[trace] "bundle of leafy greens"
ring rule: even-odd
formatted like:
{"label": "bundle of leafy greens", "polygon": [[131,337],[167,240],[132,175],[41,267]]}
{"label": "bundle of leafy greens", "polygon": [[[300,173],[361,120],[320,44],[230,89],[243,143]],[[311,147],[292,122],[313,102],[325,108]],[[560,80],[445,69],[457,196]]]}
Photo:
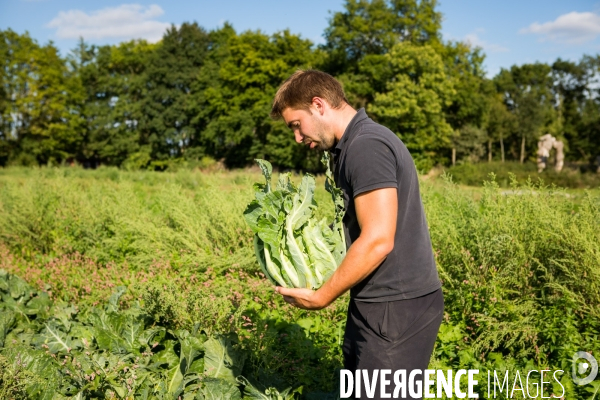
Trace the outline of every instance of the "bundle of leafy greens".
{"label": "bundle of leafy greens", "polygon": [[344,203],[341,189],[335,186],[329,163],[329,154],[325,152],[322,161],[327,167],[325,188],[331,194],[335,210],[334,219],[330,225],[326,219],[316,220],[314,213],[317,205],[314,199],[315,179],[311,174],[305,174],[298,188],[291,182],[289,173],[281,173],[276,186],[273,190],[271,183],[272,167],[270,163],[264,160],[256,160],[266,180],[265,184],[254,184],[256,198],[248,206],[243,215],[254,234],[254,246],[257,258],[263,272],[274,284],[286,287],[317,289],[330,277],[340,264],[346,253],[346,246],[342,223],[344,212]]}

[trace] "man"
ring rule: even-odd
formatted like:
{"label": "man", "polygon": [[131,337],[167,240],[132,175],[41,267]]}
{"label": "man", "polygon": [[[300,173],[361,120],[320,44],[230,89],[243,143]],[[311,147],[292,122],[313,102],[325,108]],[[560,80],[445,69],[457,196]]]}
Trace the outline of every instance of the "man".
{"label": "man", "polygon": [[[427,368],[443,315],[443,297],[434,259],[429,233],[420,196],[416,169],[407,148],[393,132],[369,119],[363,109],[357,111],[348,104],[340,83],[328,74],[313,70],[295,72],[278,90],[273,103],[271,117],[283,119],[292,130],[298,143],[333,153],[335,181],[343,191],[346,211],[343,222],[348,250],[345,259],[331,277],[319,290],[276,288],[288,303],[303,309],[316,310],[326,307],[349,289],[351,294],[343,347],[344,368],[351,370],[407,370],[407,377],[411,370]],[[381,394],[377,387],[375,399]]]}

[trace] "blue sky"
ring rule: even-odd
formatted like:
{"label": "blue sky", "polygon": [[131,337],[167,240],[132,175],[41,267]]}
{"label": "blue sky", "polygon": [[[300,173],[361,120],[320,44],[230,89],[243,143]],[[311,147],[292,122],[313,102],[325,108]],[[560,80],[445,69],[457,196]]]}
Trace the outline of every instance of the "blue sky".
{"label": "blue sky", "polygon": [[[130,1],[106,0],[102,1],[60,0],[0,0],[0,29],[11,29],[20,33],[27,31],[41,44],[52,40],[64,55],[74,47],[80,35],[90,43],[99,44],[115,43],[134,38],[144,38],[151,41],[159,40],[166,27],[188,21],[196,21],[207,29],[215,28],[229,20],[238,31],[251,29],[271,33],[287,28],[317,43],[323,42],[322,34],[332,13],[343,9],[344,0],[260,0],[252,1],[232,0],[192,1],[170,0]],[[551,62],[559,58],[577,60],[584,54],[600,54],[600,0],[506,0],[502,1],[462,0],[441,0],[438,7],[444,16],[442,31],[445,40],[462,40],[483,48],[486,55],[485,66],[489,76],[493,76],[502,68],[508,68],[512,65],[538,61]]]}

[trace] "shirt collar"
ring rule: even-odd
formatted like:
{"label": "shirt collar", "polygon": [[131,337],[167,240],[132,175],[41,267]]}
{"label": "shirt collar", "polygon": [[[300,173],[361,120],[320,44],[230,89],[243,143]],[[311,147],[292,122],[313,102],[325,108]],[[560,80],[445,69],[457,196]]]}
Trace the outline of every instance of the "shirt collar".
{"label": "shirt collar", "polygon": [[341,139],[338,142],[333,150],[337,155],[341,151],[346,142],[355,134],[356,130],[354,129],[358,123],[367,118],[368,118],[364,108],[360,108],[351,120],[344,132]]}

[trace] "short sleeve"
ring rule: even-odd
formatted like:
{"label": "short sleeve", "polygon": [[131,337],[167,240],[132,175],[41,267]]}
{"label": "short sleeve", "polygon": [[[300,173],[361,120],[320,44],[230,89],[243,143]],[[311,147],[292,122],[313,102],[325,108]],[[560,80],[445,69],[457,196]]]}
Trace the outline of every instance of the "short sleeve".
{"label": "short sleeve", "polygon": [[355,197],[362,193],[372,190],[384,188],[397,187],[397,167],[398,163],[396,155],[388,144],[379,136],[375,134],[366,134],[358,137],[352,142],[346,153],[346,177],[351,188],[353,197]]}

